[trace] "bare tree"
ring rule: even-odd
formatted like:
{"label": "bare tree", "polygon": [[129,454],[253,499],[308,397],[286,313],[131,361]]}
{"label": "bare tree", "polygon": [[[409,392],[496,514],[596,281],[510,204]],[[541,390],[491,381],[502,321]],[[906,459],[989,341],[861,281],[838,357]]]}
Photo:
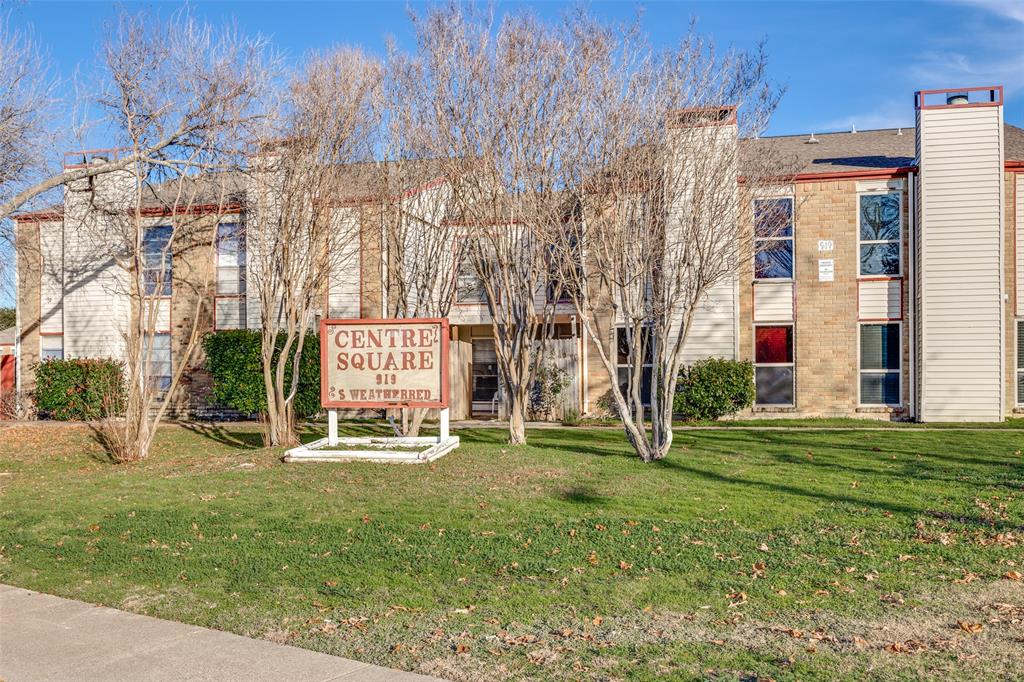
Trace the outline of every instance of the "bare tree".
{"label": "bare tree", "polygon": [[[115,460],[132,462],[147,456],[156,428],[172,404],[173,396],[197,346],[212,294],[210,278],[175,277],[174,264],[196,259],[212,262],[216,226],[225,212],[238,203],[237,176],[227,171],[236,165],[246,127],[258,120],[260,102],[268,73],[261,43],[245,40],[229,32],[219,33],[182,13],[167,21],[157,21],[143,15],[122,15],[108,29],[102,56],[108,75],[98,103],[111,127],[119,132],[125,163],[110,157],[95,164],[120,170],[104,172],[95,183],[80,178],[68,188],[72,197],[65,212],[65,238],[76,246],[65,251],[70,278],[103,281],[111,299],[125,303],[122,336],[125,364],[125,402],[123,419],[111,419],[101,431]],[[170,293],[175,288],[175,316],[188,321],[183,335],[169,335]],[[172,371],[168,364],[171,352],[178,361]],[[192,279],[192,291],[179,289]]]}
{"label": "bare tree", "polygon": [[[4,18],[0,17],[0,205],[7,206],[12,196],[25,184],[37,180],[46,156],[46,133],[53,102],[52,83],[47,77],[48,65],[32,37],[23,32],[12,30]],[[0,209],[0,293],[13,294],[13,257],[15,240],[8,217],[13,209]]]}
{"label": "bare tree", "polygon": [[[741,139],[762,132],[781,94],[766,82],[764,51],[717,53],[713,44],[692,30],[677,48],[655,53],[640,33],[581,19],[576,23],[581,59],[577,71],[585,93],[566,159],[580,171],[568,174],[579,208],[570,229],[554,234],[565,287],[609,377],[611,398],[631,445],[645,462],[663,458],[671,447],[673,402],[684,351],[696,316],[717,288],[729,287],[752,256],[749,205],[762,187],[786,181],[782,164],[776,160],[743,156]],[[627,367],[627,377],[620,383],[619,368]]]}
{"label": "bare tree", "polygon": [[[389,50],[386,75],[381,92],[380,149],[384,160],[376,165],[380,218],[371,237],[379,243],[382,255],[382,300],[385,316],[399,318],[448,316],[456,296],[456,272],[464,254],[460,228],[453,220],[457,213],[450,174],[459,168],[458,160],[435,159],[438,149],[438,132],[433,107],[434,71],[425,64],[421,54],[409,55],[400,51],[392,44]],[[401,433],[416,437],[427,413],[424,408],[401,409]]]}
{"label": "bare tree", "polygon": [[543,24],[527,12],[506,16],[495,29],[488,18],[467,7],[452,4],[415,18],[421,62],[429,73],[436,156],[447,163],[461,234],[460,243],[478,276],[487,300],[500,375],[509,416],[509,443],[526,443],[525,424],[530,388],[543,357],[545,337],[550,333],[557,298],[547,296],[551,273],[547,233],[564,222],[566,198],[562,191],[560,146],[565,126],[572,122],[577,92],[567,70],[573,60],[565,26]]}
{"label": "bare tree", "polygon": [[294,405],[305,338],[327,295],[326,280],[344,270],[359,253],[345,246],[359,240],[359,218],[342,206],[345,197],[365,192],[376,176],[370,160],[378,115],[376,104],[383,70],[378,62],[358,51],[346,49],[311,58],[303,71],[291,80],[274,119],[262,135],[263,142],[252,168],[247,226],[252,257],[250,278],[260,302],[263,374],[267,400],[265,440],[268,445],[296,444]]}

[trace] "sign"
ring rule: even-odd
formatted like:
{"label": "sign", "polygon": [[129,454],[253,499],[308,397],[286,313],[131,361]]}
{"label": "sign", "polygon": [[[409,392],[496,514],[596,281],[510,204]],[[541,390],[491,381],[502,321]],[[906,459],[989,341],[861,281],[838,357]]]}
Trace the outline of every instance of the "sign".
{"label": "sign", "polygon": [[833,240],[818,240],[818,252],[830,252],[834,250],[834,244]]}
{"label": "sign", "polygon": [[830,282],[834,281],[834,259],[818,259],[818,280],[821,282]]}
{"label": "sign", "polygon": [[449,328],[447,318],[408,318],[372,320],[323,320],[320,329],[321,367],[321,403],[325,409],[411,407],[443,408],[448,406]]}

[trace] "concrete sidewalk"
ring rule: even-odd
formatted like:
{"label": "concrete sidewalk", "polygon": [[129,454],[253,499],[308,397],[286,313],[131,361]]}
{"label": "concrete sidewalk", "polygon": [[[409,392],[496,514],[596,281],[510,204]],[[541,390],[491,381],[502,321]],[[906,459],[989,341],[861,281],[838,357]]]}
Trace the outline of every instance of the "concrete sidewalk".
{"label": "concrete sidewalk", "polygon": [[172,622],[66,599],[0,584],[0,679],[10,682],[45,680],[103,681],[126,680],[292,680],[362,682],[426,682],[435,678],[375,666],[329,655],[199,627]]}

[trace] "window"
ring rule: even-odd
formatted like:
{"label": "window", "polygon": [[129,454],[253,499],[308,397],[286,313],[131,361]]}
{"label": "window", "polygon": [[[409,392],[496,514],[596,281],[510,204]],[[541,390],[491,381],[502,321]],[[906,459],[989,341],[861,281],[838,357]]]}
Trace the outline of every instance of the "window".
{"label": "window", "polygon": [[145,295],[170,296],[172,289],[172,255],[169,247],[173,231],[172,226],[158,226],[145,229],[143,237],[143,261],[144,265],[143,278]]}
{"label": "window", "polygon": [[859,220],[860,276],[896,276],[900,274],[901,230],[901,199],[898,193],[862,195],[859,198]]}
{"label": "window", "polygon": [[499,382],[495,343],[493,339],[480,338],[471,340],[472,350],[472,412],[477,413],[496,413]]}
{"label": "window", "polygon": [[460,261],[456,285],[456,303],[486,303],[486,293],[482,282],[478,276],[471,258],[465,257]]}
{"label": "window", "polygon": [[40,359],[43,361],[54,359],[60,360],[64,358],[63,345],[63,335],[42,335],[40,338]]}
{"label": "window", "polygon": [[[629,384],[631,364],[629,343],[625,327],[618,327],[616,331],[617,335],[617,369],[618,381],[620,389],[628,401]],[[640,340],[643,356],[640,392],[641,390],[641,405],[650,406],[651,387],[653,362],[653,347],[651,343],[649,331],[644,329]],[[634,344],[638,341],[634,338]]]}
{"label": "window", "polygon": [[792,406],[794,402],[794,372],[793,325],[755,326],[755,404],[767,406]]}
{"label": "window", "polygon": [[863,324],[860,328],[860,405],[885,405],[896,406],[901,404],[900,384],[901,354],[900,323],[888,324]]}
{"label": "window", "polygon": [[169,333],[157,333],[151,336],[147,336],[145,341],[144,356],[148,361],[147,372],[149,384],[152,388],[161,391],[167,390],[170,386],[172,369],[171,346],[171,338]]}
{"label": "window", "polygon": [[246,328],[246,253],[245,234],[241,225],[236,223],[218,224],[216,248],[216,329],[229,329]]}
{"label": "window", "polygon": [[232,223],[218,225],[217,232],[217,295],[244,295],[246,291],[246,252],[244,232],[239,224]]}
{"label": "window", "polygon": [[1016,375],[1017,383],[1017,404],[1024,405],[1024,320],[1017,320],[1017,360],[1016,365],[1017,371]]}
{"label": "window", "polygon": [[755,226],[755,251],[754,272],[755,279],[791,279],[793,275],[793,198],[776,198],[754,201]]}

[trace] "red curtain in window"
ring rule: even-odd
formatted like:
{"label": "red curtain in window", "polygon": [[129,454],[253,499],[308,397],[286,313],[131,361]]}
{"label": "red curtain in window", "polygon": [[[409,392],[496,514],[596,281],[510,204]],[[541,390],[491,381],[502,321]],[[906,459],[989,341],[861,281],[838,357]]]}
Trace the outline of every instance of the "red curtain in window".
{"label": "red curtain in window", "polygon": [[772,327],[757,327],[755,331],[755,363],[792,363],[792,326],[774,326]]}

